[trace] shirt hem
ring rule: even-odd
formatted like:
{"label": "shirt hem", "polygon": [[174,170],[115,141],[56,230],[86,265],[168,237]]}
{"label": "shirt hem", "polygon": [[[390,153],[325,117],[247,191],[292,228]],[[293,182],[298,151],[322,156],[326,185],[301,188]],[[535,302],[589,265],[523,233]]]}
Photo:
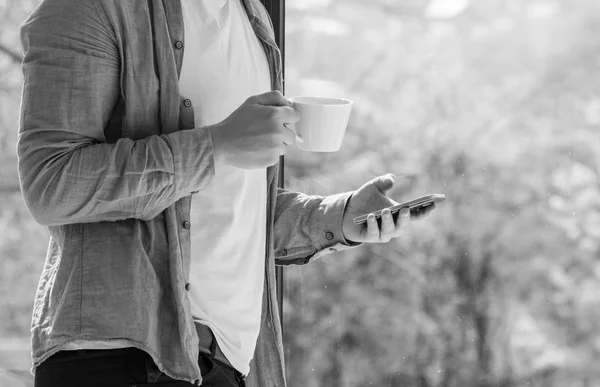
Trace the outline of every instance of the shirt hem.
{"label": "shirt hem", "polygon": [[[201,324],[207,326],[212,332],[217,344],[233,368],[235,369],[243,375],[248,376],[250,369],[251,357],[246,363],[246,359],[241,356],[237,355],[226,346],[225,340],[222,333],[221,334],[214,324],[208,321],[194,318],[194,324]],[[241,370],[239,366],[243,362],[246,366]],[[258,337],[258,335],[255,341],[255,348]]]}

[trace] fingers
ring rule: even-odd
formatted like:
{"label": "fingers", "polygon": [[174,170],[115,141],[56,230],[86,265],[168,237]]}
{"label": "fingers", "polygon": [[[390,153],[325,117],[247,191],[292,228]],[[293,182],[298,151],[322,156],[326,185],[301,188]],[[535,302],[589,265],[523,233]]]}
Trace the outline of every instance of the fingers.
{"label": "fingers", "polygon": [[[303,142],[304,140],[296,133],[294,124],[300,120],[300,114],[294,107],[293,103],[285,98],[278,90],[269,92],[253,96],[247,99],[246,104],[261,106],[254,106],[254,114],[258,115],[259,119],[264,121],[265,127],[271,133],[272,139],[272,144],[278,148],[278,153],[281,155],[285,154],[285,147],[296,142]],[[279,146],[283,144],[283,149]]]}
{"label": "fingers", "polygon": [[270,108],[273,109],[271,113],[273,118],[277,120],[282,123],[289,123],[293,124],[297,123],[300,119],[300,115],[294,108],[285,106],[286,107],[274,107]]}
{"label": "fingers", "polygon": [[381,222],[381,228],[379,237],[380,241],[384,242],[388,242],[394,237],[395,231],[395,227],[391,212],[389,209],[385,209],[382,211]]}
{"label": "fingers", "polygon": [[268,106],[283,106],[292,107],[293,103],[285,98],[279,91],[272,91],[253,96],[248,98],[247,102],[251,104],[256,104]]}
{"label": "fingers", "polygon": [[367,238],[368,240],[374,242],[379,241],[379,236],[380,234],[378,224],[376,218],[374,214],[369,214],[367,218],[367,232],[366,230]]}
{"label": "fingers", "polygon": [[380,222],[372,212],[367,218],[367,223],[366,227],[362,232],[365,242],[374,243],[387,243],[392,239],[398,237],[402,232],[410,223],[412,219],[423,219],[429,216],[436,209],[436,205],[433,203],[425,207],[421,207],[410,210],[406,207],[401,209],[395,222],[394,218],[387,207],[381,213],[381,218]]}
{"label": "fingers", "polygon": [[381,222],[381,227],[378,223],[374,214],[370,214],[367,218],[367,222],[366,237],[368,242],[377,243],[385,243],[398,236],[402,229],[408,226],[410,222],[411,216],[410,212],[408,208],[403,208],[399,214],[398,219],[395,224],[389,209],[385,209],[382,211]]}
{"label": "fingers", "polygon": [[260,108],[269,126],[275,131],[279,131],[282,137],[280,140],[288,144],[294,143],[297,134],[296,133],[294,124],[299,121],[299,113],[293,108],[285,106],[280,107],[270,106],[265,106]]}
{"label": "fingers", "polygon": [[396,231],[398,231],[408,226],[410,222],[411,218],[411,214],[409,209],[407,208],[403,208],[400,212],[398,219],[396,222]]}
{"label": "fingers", "polygon": [[284,144],[289,145],[293,144],[296,140],[296,134],[295,129],[293,124],[283,124],[284,130],[283,128],[282,134],[283,140],[282,140]]}
{"label": "fingers", "polygon": [[288,107],[273,107],[270,109],[277,109],[271,113],[274,120],[273,124],[280,130],[281,136],[281,140],[284,144],[289,145],[294,144],[297,138],[300,142],[304,140],[296,133],[294,124],[299,121],[299,115],[297,111],[292,108]]}
{"label": "fingers", "polygon": [[386,174],[388,175],[381,176],[375,179],[374,180],[375,184],[380,191],[380,192],[384,194],[392,188],[394,184],[395,180],[395,175],[391,174]]}

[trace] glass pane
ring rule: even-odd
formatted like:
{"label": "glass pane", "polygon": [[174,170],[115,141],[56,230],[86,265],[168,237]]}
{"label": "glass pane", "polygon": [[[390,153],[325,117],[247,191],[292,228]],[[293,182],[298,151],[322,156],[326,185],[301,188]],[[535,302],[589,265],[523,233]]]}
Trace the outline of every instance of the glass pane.
{"label": "glass pane", "polygon": [[398,179],[389,194],[396,202],[431,193],[445,193],[447,198],[430,218],[411,224],[400,237],[386,244],[371,244],[332,254],[306,266],[285,269],[284,321],[289,387],[344,386],[442,386],[599,386],[600,333],[600,216],[599,167],[600,81],[599,63],[600,2],[593,0],[557,1],[475,0],[371,0],[288,0],[286,23],[286,96],[300,95],[345,97],[354,101],[353,113],[340,152],[332,153],[289,152],[286,157],[286,188],[322,195],[352,190],[381,174],[394,173]]}

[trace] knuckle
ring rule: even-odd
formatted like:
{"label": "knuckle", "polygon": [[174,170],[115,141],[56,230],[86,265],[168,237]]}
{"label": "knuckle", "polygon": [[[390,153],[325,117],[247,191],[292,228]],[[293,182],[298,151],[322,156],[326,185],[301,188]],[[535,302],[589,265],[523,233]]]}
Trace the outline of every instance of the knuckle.
{"label": "knuckle", "polygon": [[283,146],[282,143],[283,140],[279,132],[275,132],[271,135],[269,145],[271,149],[275,152],[279,150],[279,147]]}
{"label": "knuckle", "polygon": [[268,120],[275,121],[278,117],[279,112],[278,111],[275,107],[267,107],[265,110],[266,117]]}
{"label": "knuckle", "polygon": [[279,155],[285,155],[287,151],[287,147],[288,148],[284,143],[280,143],[279,148]]}
{"label": "knuckle", "polygon": [[292,131],[290,130],[285,130],[283,133],[284,142],[285,142],[288,144],[293,144],[295,141],[295,137]]}
{"label": "knuckle", "polygon": [[299,121],[299,113],[294,109],[290,107],[286,107],[285,109],[286,117],[286,121],[290,123],[295,123]]}

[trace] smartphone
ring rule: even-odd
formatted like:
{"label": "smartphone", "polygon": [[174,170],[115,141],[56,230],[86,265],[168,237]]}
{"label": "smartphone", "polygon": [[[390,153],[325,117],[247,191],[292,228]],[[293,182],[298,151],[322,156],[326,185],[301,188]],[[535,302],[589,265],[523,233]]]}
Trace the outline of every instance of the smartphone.
{"label": "smartphone", "polygon": [[[427,207],[431,205],[445,200],[445,194],[430,194],[417,198],[389,207],[392,215],[397,215],[402,208],[408,207],[410,210],[412,212],[421,208]],[[365,223],[369,214],[365,214],[360,216],[353,219],[354,224],[360,224]],[[381,218],[381,214],[382,210],[375,211],[374,213],[378,222]]]}

